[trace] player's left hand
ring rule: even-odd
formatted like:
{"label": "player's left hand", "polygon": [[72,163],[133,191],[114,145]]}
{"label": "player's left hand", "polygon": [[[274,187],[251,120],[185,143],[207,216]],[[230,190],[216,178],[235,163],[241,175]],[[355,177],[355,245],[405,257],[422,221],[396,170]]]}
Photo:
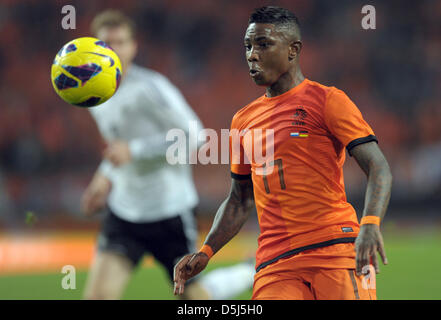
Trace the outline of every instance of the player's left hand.
{"label": "player's left hand", "polygon": [[127,142],[119,140],[114,140],[116,141],[111,142],[104,151],[103,153],[103,157],[107,159],[115,166],[120,166],[125,164],[131,161],[132,159],[131,153],[129,148],[129,144]]}
{"label": "player's left hand", "polygon": [[356,273],[360,276],[364,272],[363,268],[370,265],[371,261],[375,269],[376,273],[380,272],[378,260],[377,255],[377,250],[381,257],[382,261],[385,266],[388,262],[385,251],[384,246],[383,239],[380,231],[379,226],[372,224],[361,225],[360,231],[355,243],[356,259]]}

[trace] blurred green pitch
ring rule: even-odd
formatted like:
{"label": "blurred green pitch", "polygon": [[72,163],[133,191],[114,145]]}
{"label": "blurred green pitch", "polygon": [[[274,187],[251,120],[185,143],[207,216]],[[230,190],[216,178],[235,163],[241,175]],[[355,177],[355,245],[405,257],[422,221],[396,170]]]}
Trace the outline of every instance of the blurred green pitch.
{"label": "blurred green pitch", "polygon": [[[441,265],[441,235],[440,230],[426,230],[429,232],[410,232],[402,233],[396,230],[392,232],[383,232],[389,264],[385,266],[381,265],[381,272],[377,277],[377,293],[379,299],[441,299],[441,279],[439,272]],[[61,288],[62,273],[56,273],[0,276],[0,299],[81,299],[87,272],[83,271],[76,271],[76,290],[65,290]],[[156,264],[152,267],[142,268],[137,271],[128,286],[124,299],[175,299],[171,292],[171,287],[163,270]],[[235,261],[229,262],[219,262],[209,264],[209,270],[234,263]],[[251,295],[251,289],[237,297],[237,299],[249,299]]]}

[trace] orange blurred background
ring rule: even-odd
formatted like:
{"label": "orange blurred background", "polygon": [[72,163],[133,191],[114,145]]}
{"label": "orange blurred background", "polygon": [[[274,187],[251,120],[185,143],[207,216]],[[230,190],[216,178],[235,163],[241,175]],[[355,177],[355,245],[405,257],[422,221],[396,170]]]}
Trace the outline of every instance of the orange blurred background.
{"label": "orange blurred background", "polygon": [[[205,0],[173,1],[66,1],[32,0],[22,1],[2,0],[0,5],[0,228],[4,235],[33,230],[96,230],[100,218],[88,220],[79,213],[79,198],[99,163],[103,144],[92,118],[86,110],[68,105],[55,95],[50,82],[50,67],[55,54],[63,44],[74,38],[90,35],[89,24],[96,13],[107,8],[120,9],[135,19],[138,29],[139,53],[135,62],[165,74],[179,87],[206,127],[216,129],[229,128],[232,117],[236,111],[264,92],[250,80],[244,56],[243,38],[250,12],[255,8],[269,3],[287,7],[299,17],[303,33],[302,70],[307,78],[343,89],[358,106],[374,130],[393,171],[394,183],[391,204],[386,219],[418,221],[430,224],[437,223],[441,209],[441,27],[441,1],[370,1],[376,9],[377,21],[376,30],[364,30],[361,26],[363,1],[298,0],[294,1],[209,1]],[[194,174],[201,201],[198,210],[202,225],[207,226],[230,187],[229,165],[199,165],[194,166]],[[365,176],[352,158],[348,158],[345,168],[346,189],[349,199],[360,213],[363,205]],[[76,30],[63,30],[61,26],[61,9],[66,3],[76,7]]]}

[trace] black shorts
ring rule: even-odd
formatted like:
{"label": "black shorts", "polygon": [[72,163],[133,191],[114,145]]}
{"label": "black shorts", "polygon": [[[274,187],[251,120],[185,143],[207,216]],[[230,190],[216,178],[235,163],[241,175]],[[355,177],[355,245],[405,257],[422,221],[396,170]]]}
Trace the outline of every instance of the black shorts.
{"label": "black shorts", "polygon": [[170,280],[173,281],[173,272],[174,266],[184,255],[196,250],[195,244],[197,235],[194,214],[193,210],[172,218],[168,218],[157,222],[145,223],[134,223],[126,221],[118,217],[109,208],[107,214],[103,222],[101,231],[98,237],[98,251],[109,251],[121,254],[128,258],[136,267],[145,253],[151,253],[167,270]]}

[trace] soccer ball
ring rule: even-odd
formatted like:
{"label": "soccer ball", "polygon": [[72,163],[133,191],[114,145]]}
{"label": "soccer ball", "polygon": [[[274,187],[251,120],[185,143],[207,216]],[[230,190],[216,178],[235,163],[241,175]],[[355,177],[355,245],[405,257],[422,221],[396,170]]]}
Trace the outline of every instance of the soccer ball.
{"label": "soccer ball", "polygon": [[53,86],[57,94],[65,101],[73,105],[81,107],[92,107],[100,104],[111,98],[116,91],[119,85],[121,77],[122,69],[120,61],[116,53],[104,42],[98,39],[90,37],[83,37],[71,41],[64,45],[56,55],[51,68],[51,78]]}

